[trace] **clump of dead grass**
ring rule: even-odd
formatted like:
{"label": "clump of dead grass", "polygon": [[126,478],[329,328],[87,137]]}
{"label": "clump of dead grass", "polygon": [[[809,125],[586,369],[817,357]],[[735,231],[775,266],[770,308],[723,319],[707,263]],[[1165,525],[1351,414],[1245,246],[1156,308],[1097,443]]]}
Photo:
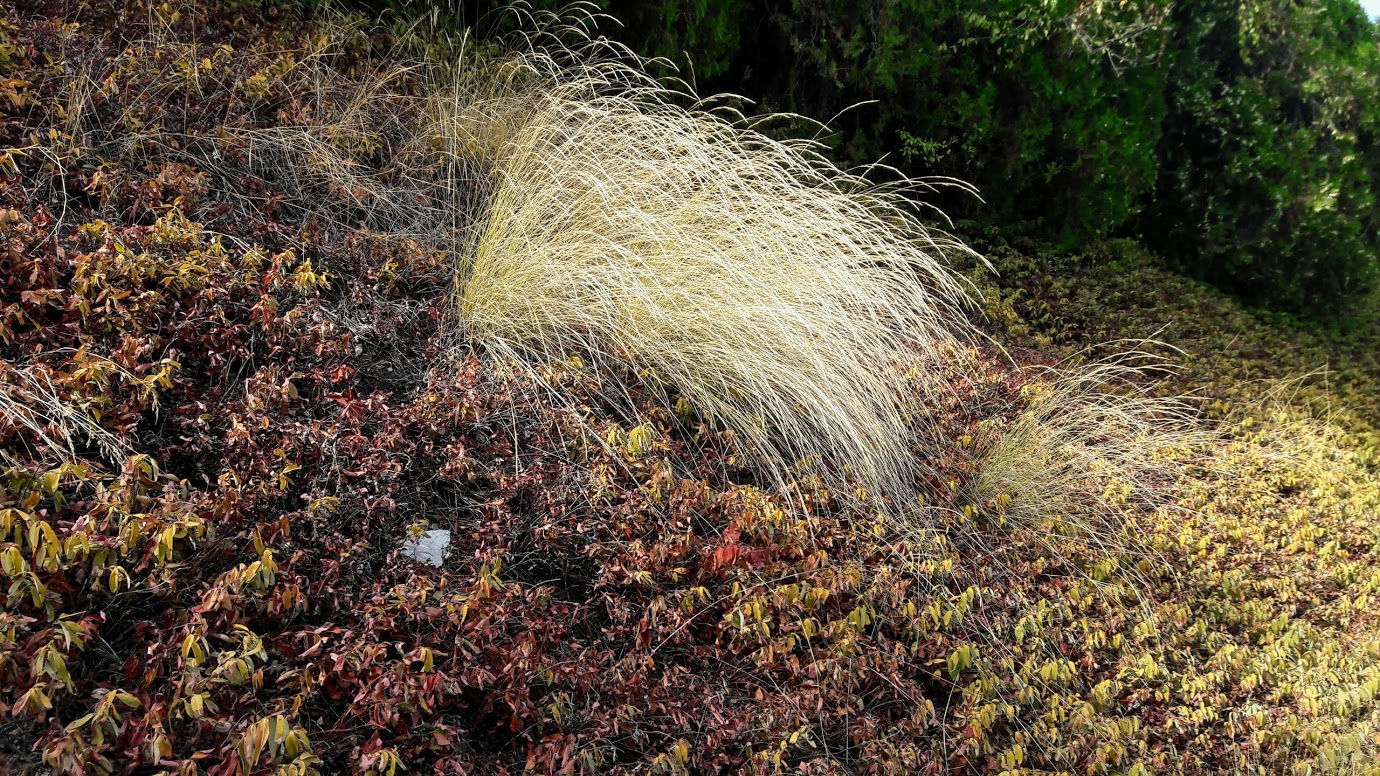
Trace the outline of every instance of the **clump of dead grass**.
{"label": "clump of dead grass", "polygon": [[1141,348],[1090,364],[1029,369],[1026,404],[1013,417],[992,423],[985,438],[979,442],[979,471],[973,482],[974,500],[1024,523],[1050,517],[1073,523],[1090,535],[1112,535],[1125,516],[1153,511],[1172,501],[1172,484],[1183,478],[1213,437],[1185,397],[1162,394],[1155,374],[1168,366]]}
{"label": "clump of dead grass", "polygon": [[[113,460],[122,460],[128,451],[121,441],[98,422],[89,411],[63,395],[50,369],[34,365],[18,366],[0,360],[0,439],[14,435],[24,440],[29,460],[50,463],[74,463],[82,459],[84,450],[92,446],[103,455]],[[14,467],[18,463],[7,450],[0,448],[0,464]]]}

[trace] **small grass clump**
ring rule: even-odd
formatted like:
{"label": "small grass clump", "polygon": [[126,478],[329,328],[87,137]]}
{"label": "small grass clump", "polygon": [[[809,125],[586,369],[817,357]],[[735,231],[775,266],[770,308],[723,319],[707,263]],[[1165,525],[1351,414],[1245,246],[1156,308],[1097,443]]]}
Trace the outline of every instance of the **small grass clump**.
{"label": "small grass clump", "polygon": [[[52,373],[41,365],[22,367],[0,360],[0,432],[7,445],[26,446],[26,458],[54,463],[76,463],[88,445],[98,448],[99,452],[113,459],[123,457],[124,450],[116,437],[100,425],[90,412],[63,396]],[[6,450],[0,450],[0,462],[12,466],[16,461]]]}
{"label": "small grass clump", "polygon": [[1166,487],[1185,475],[1185,462],[1200,454],[1211,436],[1184,398],[1155,394],[1160,381],[1152,376],[1166,367],[1149,353],[1136,349],[1096,363],[1057,367],[1030,367],[1024,404],[1012,418],[996,418],[979,441],[979,461],[973,484],[976,501],[1027,523],[1053,515],[1077,522],[1092,536],[1120,533],[1111,527],[1127,512],[1150,511],[1166,503]]}

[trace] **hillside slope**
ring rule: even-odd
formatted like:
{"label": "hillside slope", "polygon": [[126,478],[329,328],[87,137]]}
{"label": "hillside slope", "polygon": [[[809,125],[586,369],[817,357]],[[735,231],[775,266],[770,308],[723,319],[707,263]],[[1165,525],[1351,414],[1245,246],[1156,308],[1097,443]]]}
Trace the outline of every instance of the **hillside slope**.
{"label": "hillside slope", "polygon": [[[306,172],[343,161],[392,174],[397,147],[327,121],[336,84],[383,80],[430,97],[392,33],[345,21],[322,26],[207,5],[44,4],[5,11],[0,59],[0,226],[7,252],[0,256],[0,561],[8,595],[0,612],[0,767],[17,772],[537,773],[1378,772],[1380,667],[1380,489],[1376,476],[1374,350],[1330,345],[1256,322],[1229,302],[1172,277],[1126,246],[1062,259],[991,249],[1001,279],[981,278],[993,343],[957,336],[890,368],[925,401],[908,447],[924,503],[906,511],[868,491],[845,460],[792,462],[788,474],[763,468],[729,418],[616,358],[573,353],[528,365],[472,336],[456,297],[456,259],[357,188],[292,189],[294,168],[265,162],[250,139],[288,130],[322,142],[304,152]],[[1082,345],[1155,333],[1167,313],[1189,368],[1168,383],[1148,384],[1143,371],[1068,363]],[[1319,354],[1346,372],[1302,391],[1336,412],[1289,397],[1261,409],[1254,380],[1312,370]],[[1188,388],[1216,397],[1193,434],[1156,434],[1184,420],[1152,394]],[[408,561],[400,546],[425,528],[450,530],[449,555],[439,567]]]}

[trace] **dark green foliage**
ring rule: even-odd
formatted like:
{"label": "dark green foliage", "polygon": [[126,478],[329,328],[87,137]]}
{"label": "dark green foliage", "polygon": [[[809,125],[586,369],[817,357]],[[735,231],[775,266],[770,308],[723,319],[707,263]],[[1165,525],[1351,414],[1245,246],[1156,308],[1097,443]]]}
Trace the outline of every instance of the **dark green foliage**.
{"label": "dark green foliage", "polygon": [[635,0],[605,0],[601,5],[607,6],[614,16],[627,26],[628,37],[636,39],[643,54],[663,57],[689,65],[686,78],[713,79],[726,75],[743,48],[744,41],[751,44],[757,28],[750,20],[753,15],[750,9],[753,4],[742,0],[661,0],[655,3],[639,2]]}
{"label": "dark green foliage", "polygon": [[1070,244],[1115,233],[1133,219],[1150,242],[1185,270],[1241,295],[1247,302],[1310,317],[1330,317],[1372,289],[1377,271],[1376,187],[1380,177],[1380,101],[1375,29],[1354,0],[1306,0],[1292,3],[1213,0],[1169,6],[1147,0],[1125,3],[1067,0],[1035,5],[1021,0],[906,0],[802,0],[770,8],[740,0],[668,1],[651,5],[613,1],[610,10],[630,21],[627,40],[646,51],[692,61],[707,90],[724,89],[762,98],[764,107],[832,120],[839,155],[856,164],[884,158],[911,173],[951,176],[977,184],[985,203],[943,192],[931,199],[953,216]]}
{"label": "dark green foliage", "polygon": [[1194,274],[1239,293],[1249,302],[1312,316],[1331,315],[1336,304],[1365,295],[1377,273],[1376,184],[1380,181],[1376,142],[1378,92],[1375,30],[1354,0],[1311,0],[1294,3],[1241,3],[1215,0],[1182,6],[1174,13],[1168,114],[1154,212],[1145,234],[1157,248]]}
{"label": "dark green foliage", "polygon": [[710,89],[727,89],[763,99],[764,107],[832,120],[833,141],[843,159],[862,164],[884,158],[911,173],[951,176],[977,184],[986,203],[943,192],[931,200],[954,216],[1069,244],[1115,233],[1130,221],[1181,268],[1241,295],[1247,302],[1309,317],[1331,317],[1372,289],[1377,271],[1376,187],[1380,177],[1380,100],[1375,29],[1354,0],[1303,0],[1299,2],[1210,0],[1169,6],[1148,0],[1120,3],[1079,0],[1034,4],[1019,0],[862,0],[801,0],[768,9],[740,0],[636,4],[613,1],[611,10],[633,21],[626,34],[633,45],[664,56],[686,52]]}
{"label": "dark green foliage", "polygon": [[[899,160],[910,173],[954,176],[978,185],[987,205],[958,201],[943,202],[954,215],[1030,229],[1071,242],[1104,233],[1126,221],[1136,197],[1154,184],[1154,146],[1163,110],[1158,72],[1152,61],[1154,33],[1139,36],[1128,26],[1155,15],[1154,4],[1137,2],[1124,20],[1091,14],[1075,16],[1079,4],[1071,0],[1038,6],[1018,0],[991,0],[981,3],[818,0],[793,4],[793,19],[775,19],[796,60],[787,84],[778,87],[788,95],[785,106],[809,115],[828,116],[863,99],[879,102],[853,111],[837,121],[847,153],[857,161],[869,161],[900,148]],[[1132,36],[1117,51],[1105,47],[1112,31]]]}

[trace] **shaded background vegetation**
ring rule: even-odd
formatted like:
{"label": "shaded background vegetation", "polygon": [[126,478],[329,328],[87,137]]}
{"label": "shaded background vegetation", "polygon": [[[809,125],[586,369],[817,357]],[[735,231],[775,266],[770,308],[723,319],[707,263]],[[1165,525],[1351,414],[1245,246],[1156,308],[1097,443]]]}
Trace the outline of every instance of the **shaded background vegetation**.
{"label": "shaded background vegetation", "polygon": [[[1065,249],[1110,236],[1135,236],[1177,267],[1234,293],[1251,305],[1312,319],[1344,320],[1375,286],[1380,226],[1374,193],[1380,182],[1380,94],[1376,28],[1355,0],[1211,0],[1176,4],[1161,0],[980,0],[794,0],[788,3],[759,0],[598,0],[624,27],[604,30],[640,51],[673,60],[702,93],[731,92],[757,99],[759,108],[832,119],[828,140],[842,161],[860,164],[882,160],[914,175],[954,176],[979,186],[982,202],[953,188],[939,191],[933,203],[970,226],[1051,241]],[[439,6],[451,26],[492,25],[506,0],[454,1]],[[438,3],[376,0],[369,7],[413,15]]]}

